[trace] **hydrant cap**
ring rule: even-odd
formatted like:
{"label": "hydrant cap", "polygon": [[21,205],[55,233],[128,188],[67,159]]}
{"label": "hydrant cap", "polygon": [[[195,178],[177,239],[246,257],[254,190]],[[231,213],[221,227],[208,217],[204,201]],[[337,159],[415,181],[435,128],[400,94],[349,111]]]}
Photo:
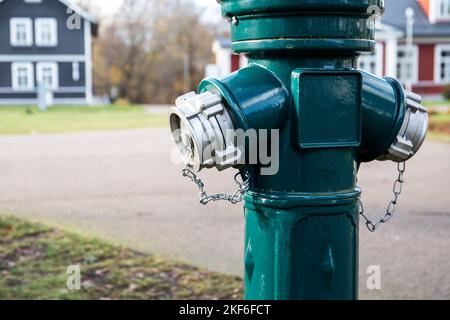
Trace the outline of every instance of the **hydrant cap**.
{"label": "hydrant cap", "polygon": [[222,14],[231,21],[231,29],[232,47],[235,52],[242,53],[250,53],[260,51],[283,50],[337,50],[355,52],[372,51],[374,47],[375,18],[384,13],[384,0],[264,0],[221,0],[217,1],[222,5]]}
{"label": "hydrant cap", "polygon": [[243,14],[253,12],[293,10],[306,10],[310,11],[315,10],[324,10],[340,12],[345,11],[361,12],[366,10],[371,6],[377,6],[381,9],[380,13],[384,12],[385,6],[384,0],[263,0],[218,0],[217,2],[222,5],[222,11],[224,16],[242,15]]}
{"label": "hydrant cap", "polygon": [[170,112],[170,127],[174,141],[180,151],[183,161],[197,171],[207,168],[211,168],[215,167],[219,170],[223,170],[237,165],[240,159],[241,153],[239,149],[234,144],[233,139],[234,125],[223,103],[221,96],[207,91],[199,94],[191,92],[180,97],[176,100],[176,107],[172,108]]}
{"label": "hydrant cap", "polygon": [[192,136],[193,131],[190,127],[189,123],[180,112],[180,110],[176,108],[172,108],[170,114],[169,118],[170,128],[172,133],[173,139],[180,153],[182,159],[185,164],[189,164],[193,166],[197,163],[199,163],[199,159],[195,159],[195,156],[199,153],[195,150],[198,150],[198,146],[195,145],[195,140]]}

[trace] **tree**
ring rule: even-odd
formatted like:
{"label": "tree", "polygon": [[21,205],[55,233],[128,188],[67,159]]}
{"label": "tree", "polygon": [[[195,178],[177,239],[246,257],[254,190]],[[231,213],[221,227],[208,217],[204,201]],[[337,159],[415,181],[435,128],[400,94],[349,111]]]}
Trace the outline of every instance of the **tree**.
{"label": "tree", "polygon": [[122,97],[134,103],[172,103],[175,98],[187,89],[192,90],[197,82],[203,77],[205,65],[211,61],[211,50],[213,30],[200,22],[201,13],[191,0],[125,0],[120,11],[111,22],[101,28],[99,38],[94,47],[94,80],[96,92],[100,94],[108,94],[112,86],[118,87]]}

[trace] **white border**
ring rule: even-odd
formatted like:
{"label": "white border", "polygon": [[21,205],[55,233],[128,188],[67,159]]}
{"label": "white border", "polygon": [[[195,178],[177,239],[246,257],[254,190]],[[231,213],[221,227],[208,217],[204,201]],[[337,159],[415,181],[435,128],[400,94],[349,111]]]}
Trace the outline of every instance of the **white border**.
{"label": "white border", "polygon": [[434,82],[441,85],[446,84],[448,83],[440,78],[441,70],[441,52],[445,50],[445,51],[449,50],[450,52],[450,44],[436,44],[435,48],[435,52],[434,58],[435,62],[434,69]]}
{"label": "white border", "polygon": [[91,22],[85,19],[84,22],[84,33],[85,65],[85,76],[86,98],[86,103],[91,104],[93,100],[93,81],[92,76],[93,78],[92,69],[92,53]]}
{"label": "white border", "polygon": [[[24,18],[14,17],[10,19],[10,45],[14,47],[31,47],[33,44],[33,34],[32,19],[30,18]],[[26,30],[27,38],[25,43],[18,43],[17,34],[17,24],[19,24],[20,23],[24,23],[26,28]]]}
{"label": "white border", "polygon": [[393,37],[392,38],[388,38],[385,42],[385,49],[384,47],[385,53],[384,59],[385,69],[384,76],[388,76],[391,77],[396,78],[397,74],[397,67],[398,45],[398,39]]}
{"label": "white border", "polygon": [[[41,47],[56,47],[58,44],[58,31],[57,20],[54,18],[36,18],[35,21],[35,42],[36,46]],[[51,38],[49,43],[44,42],[42,38],[42,25],[47,23],[50,27],[50,38]]]}
{"label": "white border", "polygon": [[[38,100],[33,98],[27,98],[25,99],[0,99],[0,105],[6,106],[13,105],[25,106],[26,105],[34,105],[38,103]],[[86,100],[83,98],[54,98],[53,100],[53,104],[59,105],[86,105]]]}
{"label": "white border", "polygon": [[58,64],[54,62],[40,62],[36,64],[36,75],[37,83],[41,83],[43,78],[43,69],[46,68],[50,68],[52,73],[52,83],[50,88],[53,90],[57,90],[59,86],[59,71]]}
{"label": "white border", "polygon": [[87,56],[81,55],[25,55],[18,54],[14,55],[0,55],[0,62],[27,62],[31,61],[38,62],[85,62]]}
{"label": "white border", "polygon": [[429,19],[431,23],[435,23],[437,18],[437,13],[436,0],[430,0],[429,3]]}
{"label": "white border", "polygon": [[80,81],[80,76],[81,78],[80,71],[80,66],[79,62],[72,62],[72,79],[75,83],[76,82]]}
{"label": "white border", "polygon": [[[79,86],[81,87],[60,87],[56,90],[53,92],[58,93],[85,93],[85,89],[86,90],[84,86]],[[38,89],[34,88],[31,90],[13,90],[12,87],[0,87],[0,94],[19,93],[36,93]]]}
{"label": "white border", "polygon": [[[419,49],[418,45],[414,44],[413,47],[413,74],[412,85],[414,85],[419,82]],[[397,48],[397,54],[400,50],[404,50],[407,54],[407,49],[408,49],[406,44],[399,44]],[[401,81],[405,81],[405,79],[400,79],[398,74],[395,76]],[[397,64],[398,66],[399,61],[400,61],[397,55]]]}
{"label": "white border", "polygon": [[[23,62],[19,62],[19,63],[16,62],[11,64],[11,73],[12,89],[14,92],[19,91],[25,92],[29,92],[34,90],[34,67],[33,63],[27,62],[28,63]],[[27,70],[28,84],[28,88],[23,88],[19,87],[18,78],[18,69],[21,68],[26,68]]]}
{"label": "white border", "polygon": [[[443,22],[450,21],[450,15],[441,15],[442,12],[440,11],[441,9],[441,2],[444,0],[436,0],[436,12],[435,10],[436,14],[435,21]],[[450,1],[446,0],[449,3],[446,5],[450,6]],[[431,1],[431,2],[435,2],[435,1]]]}
{"label": "white border", "polygon": [[[381,77],[383,76],[384,63],[383,59],[385,47],[385,44],[378,42],[375,44],[375,48],[374,52],[362,54],[359,58],[358,61],[358,69],[359,67],[361,58],[366,58],[372,55],[374,55],[376,66],[375,75]],[[370,73],[372,71],[370,70],[363,70]]]}

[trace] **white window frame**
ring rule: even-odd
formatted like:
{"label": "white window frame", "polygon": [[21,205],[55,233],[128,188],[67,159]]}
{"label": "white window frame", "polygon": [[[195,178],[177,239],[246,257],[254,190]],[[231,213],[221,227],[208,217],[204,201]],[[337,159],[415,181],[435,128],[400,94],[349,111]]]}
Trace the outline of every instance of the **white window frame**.
{"label": "white window frame", "polygon": [[[29,62],[15,62],[11,64],[12,86],[13,91],[30,91],[34,90],[34,68],[33,63]],[[21,87],[19,83],[19,69],[20,69],[23,68],[27,69],[27,79],[28,77],[27,86],[25,87]]]}
{"label": "white window frame", "polygon": [[37,83],[43,83],[44,69],[49,68],[51,69],[51,72],[52,82],[49,87],[49,88],[53,90],[57,90],[59,87],[59,72],[58,63],[54,62],[41,62],[36,64],[36,75]]}
{"label": "white window frame", "polygon": [[[417,84],[419,80],[419,50],[417,45],[413,45],[412,69],[412,84]],[[396,65],[397,78],[400,82],[405,83],[409,80],[408,79],[404,79],[401,74],[398,74],[398,65],[403,63],[404,64],[408,63],[408,57],[405,57],[407,56],[401,58],[397,56],[397,67]],[[397,50],[397,52],[404,50],[406,54],[408,49],[408,48],[406,44],[399,44]]]}
{"label": "white window frame", "polygon": [[[10,21],[10,42],[11,46],[18,47],[29,47],[33,45],[33,34],[32,19],[30,18],[11,18]],[[25,25],[25,31],[26,39],[22,42],[20,42],[17,36],[17,28],[19,24],[21,24]]]}
{"label": "white window frame", "polygon": [[[440,20],[450,20],[450,0],[437,0],[437,5],[436,9],[437,19]],[[445,8],[442,10],[440,9]]]}
{"label": "white window frame", "polygon": [[[442,79],[441,77],[442,69],[441,71],[442,57],[442,52],[445,51],[449,51],[450,53],[450,44],[437,44],[435,48],[435,82],[439,84],[449,84],[450,82],[450,72],[448,73],[446,78]],[[446,57],[446,62],[444,62],[448,65],[449,71],[450,69],[450,57]]]}
{"label": "white window frame", "polygon": [[[43,47],[54,47],[58,45],[58,35],[57,20],[54,18],[36,18],[35,21],[35,40],[36,46]],[[48,25],[50,29],[49,30],[49,34],[50,40],[46,41],[43,39],[42,35],[43,27],[44,25]]]}
{"label": "white window frame", "polygon": [[[382,75],[383,77],[383,67],[384,63],[383,59],[384,53],[384,47],[382,43],[376,43],[374,52],[369,53],[365,53],[360,56],[358,60],[358,68],[381,77]],[[366,64],[373,64],[371,63],[375,63],[375,70],[368,69],[366,68],[361,68]]]}

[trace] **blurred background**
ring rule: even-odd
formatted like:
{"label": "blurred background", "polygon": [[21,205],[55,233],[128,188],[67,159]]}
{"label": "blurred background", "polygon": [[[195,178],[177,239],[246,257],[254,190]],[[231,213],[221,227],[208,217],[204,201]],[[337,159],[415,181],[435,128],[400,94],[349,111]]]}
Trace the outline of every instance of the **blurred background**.
{"label": "blurred background", "polygon": [[[181,177],[181,168],[168,127],[167,113],[175,98],[194,89],[205,76],[220,76],[247,66],[246,58],[232,54],[227,21],[221,17],[219,4],[211,0],[84,0],[74,2],[53,0],[24,4],[21,0],[0,1],[0,261],[0,299],[28,298],[95,299],[126,298],[153,299],[191,298],[242,298],[243,215],[241,206],[217,203],[204,207],[199,204],[196,187]],[[375,52],[360,57],[359,67],[380,76],[393,76],[424,96],[430,115],[430,134],[419,154],[407,163],[406,184],[394,219],[372,235],[361,225],[360,256],[360,298],[365,299],[450,299],[450,293],[450,93],[450,0],[435,0],[438,10],[430,14],[429,1],[386,0],[386,15],[377,22],[377,43]],[[375,218],[382,217],[392,195],[392,186],[397,176],[395,164],[377,162],[361,166],[359,180],[368,215]],[[234,191],[233,172],[202,172],[211,192]],[[70,265],[81,265],[81,288],[74,291],[66,287],[67,269]],[[366,284],[368,267],[380,266],[382,287],[371,291]],[[80,34],[66,33],[64,23],[73,13],[81,17]],[[35,24],[40,40],[28,41],[35,17],[52,17],[57,24],[47,20]],[[31,20],[13,20],[29,15]]]}

